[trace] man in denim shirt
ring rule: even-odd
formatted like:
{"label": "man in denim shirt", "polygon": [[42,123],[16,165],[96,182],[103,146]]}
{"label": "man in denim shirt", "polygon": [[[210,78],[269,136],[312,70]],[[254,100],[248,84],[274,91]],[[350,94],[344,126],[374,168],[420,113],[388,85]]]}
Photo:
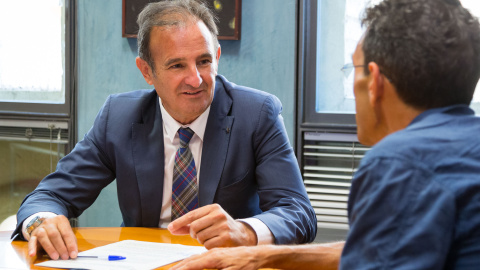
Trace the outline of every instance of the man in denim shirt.
{"label": "man in denim shirt", "polygon": [[330,269],[338,267],[342,269],[480,269],[480,120],[469,107],[480,75],[480,23],[456,0],[386,0],[374,7],[367,9],[363,21],[366,30],[353,55],[353,64],[343,67],[355,69],[354,88],[358,137],[363,144],[374,146],[363,159],[352,183],[348,206],[350,230],[346,242],[326,245],[292,246],[275,246],[213,250],[205,255],[193,257],[173,269],[217,268],[222,269],[255,269],[265,267],[288,269]]}

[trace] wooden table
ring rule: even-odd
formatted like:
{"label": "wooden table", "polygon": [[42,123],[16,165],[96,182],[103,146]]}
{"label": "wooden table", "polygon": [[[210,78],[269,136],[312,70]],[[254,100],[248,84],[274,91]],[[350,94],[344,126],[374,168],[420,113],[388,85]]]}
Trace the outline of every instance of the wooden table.
{"label": "wooden table", "polygon": [[[164,229],[154,228],[126,227],[86,227],[84,228],[75,228],[74,230],[78,243],[79,252],[88,250],[97,247],[124,240],[134,240],[167,243],[201,246],[197,241],[188,235],[178,236],[170,234],[168,230]],[[28,244],[24,241],[11,241],[10,238],[12,231],[0,231],[0,269],[18,270],[31,269],[55,269],[53,268],[40,267],[33,265],[50,259],[45,256],[30,258],[28,255]],[[169,269],[173,264],[156,269]]]}

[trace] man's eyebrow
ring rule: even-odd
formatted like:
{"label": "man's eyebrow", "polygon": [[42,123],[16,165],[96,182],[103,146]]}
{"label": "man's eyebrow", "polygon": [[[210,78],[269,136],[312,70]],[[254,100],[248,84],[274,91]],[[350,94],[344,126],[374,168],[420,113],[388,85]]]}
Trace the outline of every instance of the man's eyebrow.
{"label": "man's eyebrow", "polygon": [[181,62],[183,60],[185,60],[185,58],[174,58],[170,59],[166,62],[165,62],[164,66],[168,67],[169,66],[174,63]]}
{"label": "man's eyebrow", "polygon": [[199,56],[201,57],[198,58],[213,58],[213,55],[210,53],[205,53]]}
{"label": "man's eyebrow", "polygon": [[[177,63],[185,60],[185,58],[173,58],[171,60],[170,58],[167,62],[163,65],[167,67],[175,63]],[[205,53],[201,55],[197,58],[213,58],[213,55],[210,53]]]}

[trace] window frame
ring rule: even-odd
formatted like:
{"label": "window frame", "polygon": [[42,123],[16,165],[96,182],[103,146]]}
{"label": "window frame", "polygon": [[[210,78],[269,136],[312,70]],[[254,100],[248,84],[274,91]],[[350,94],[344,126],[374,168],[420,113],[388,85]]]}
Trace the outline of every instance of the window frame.
{"label": "window frame", "polygon": [[75,75],[76,71],[75,66],[75,26],[76,22],[75,11],[75,0],[65,0],[65,103],[63,104],[26,102],[10,102],[0,101],[0,118],[9,118],[13,117],[30,118],[30,117],[37,118],[63,118],[68,119],[74,115],[75,80]]}
{"label": "window frame", "polygon": [[[332,127],[347,127],[350,129],[356,127],[355,114],[337,113],[320,113],[316,112],[316,76],[317,34],[318,6],[317,1],[309,0],[300,0],[299,19],[299,35],[298,46],[299,50],[298,55],[299,63],[298,76],[299,80],[298,85],[298,89],[300,114],[298,119],[301,128]],[[331,67],[340,71],[340,67]]]}
{"label": "window frame", "polygon": [[[316,112],[316,81],[317,21],[318,0],[299,0],[298,21],[297,70],[297,104],[296,153],[301,169],[303,165],[302,159],[304,140],[304,133],[313,131],[320,132],[351,133],[356,133],[356,125],[355,114],[335,113],[320,113]],[[340,73],[340,67],[331,67],[338,68]]]}
{"label": "window frame", "polygon": [[65,104],[42,103],[20,102],[8,102],[0,101],[0,120],[11,121],[22,121],[39,122],[43,123],[48,122],[63,122],[68,124],[69,143],[68,148],[69,150],[73,149],[77,137],[76,130],[76,87],[77,89],[76,77],[76,0],[65,0]]}

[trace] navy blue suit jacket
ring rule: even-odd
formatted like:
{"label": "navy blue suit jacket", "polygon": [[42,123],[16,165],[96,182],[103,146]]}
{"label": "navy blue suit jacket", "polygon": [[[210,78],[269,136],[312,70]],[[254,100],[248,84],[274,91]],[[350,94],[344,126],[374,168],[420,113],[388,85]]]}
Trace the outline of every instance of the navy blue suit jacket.
{"label": "navy blue suit jacket", "polygon": [[[281,103],[275,96],[253,89],[233,84],[221,76],[217,76],[215,92],[204,136],[199,191],[199,206],[218,203],[234,218],[255,217],[264,222],[274,235],[276,244],[312,242],[316,234],[316,216],[307,196],[295,156],[288,140],[281,115]],[[161,212],[164,169],[163,125],[158,96],[154,90],[141,90],[127,93],[110,95],[100,111],[92,128],[67,156],[60,160],[56,171],[42,180],[37,189],[26,197],[17,214],[17,220],[21,222],[30,215],[40,211],[49,211],[69,217],[77,217],[94,202],[102,189],[116,179],[119,204],[125,226],[158,227]]]}

